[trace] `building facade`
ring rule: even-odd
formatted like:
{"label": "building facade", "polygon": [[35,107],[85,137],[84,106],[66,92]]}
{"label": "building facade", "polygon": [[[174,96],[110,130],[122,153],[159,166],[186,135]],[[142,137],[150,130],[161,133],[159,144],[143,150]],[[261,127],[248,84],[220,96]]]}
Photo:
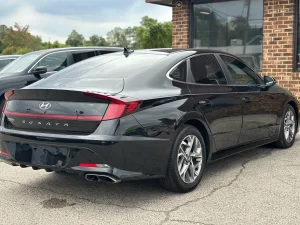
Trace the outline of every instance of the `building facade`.
{"label": "building facade", "polygon": [[300,7],[299,0],[183,0],[179,1],[175,0],[146,0],[146,2],[168,6],[173,8],[173,48],[200,48],[215,49],[231,53],[240,57],[246,62],[263,75],[268,75],[274,77],[282,87],[286,87],[291,91],[300,99],[300,63],[299,59],[300,51],[299,15]]}

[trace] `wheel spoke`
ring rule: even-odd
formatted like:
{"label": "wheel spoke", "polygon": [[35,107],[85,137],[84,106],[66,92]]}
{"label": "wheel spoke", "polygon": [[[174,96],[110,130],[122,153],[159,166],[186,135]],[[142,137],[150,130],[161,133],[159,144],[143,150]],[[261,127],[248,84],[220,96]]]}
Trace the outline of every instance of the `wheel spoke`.
{"label": "wheel spoke", "polygon": [[180,157],[182,158],[178,160],[178,170],[180,171],[183,165],[184,157]]}
{"label": "wheel spoke", "polygon": [[181,168],[180,172],[180,176],[186,175],[185,174],[187,170],[188,170],[189,166],[188,164],[183,164],[183,166]]}
{"label": "wheel spoke", "polygon": [[179,154],[182,154],[185,159],[187,159],[187,157],[188,157],[186,153],[180,145]]}
{"label": "wheel spoke", "polygon": [[189,167],[190,177],[191,181],[194,181],[195,179],[195,168],[193,163],[191,160],[191,163]]}

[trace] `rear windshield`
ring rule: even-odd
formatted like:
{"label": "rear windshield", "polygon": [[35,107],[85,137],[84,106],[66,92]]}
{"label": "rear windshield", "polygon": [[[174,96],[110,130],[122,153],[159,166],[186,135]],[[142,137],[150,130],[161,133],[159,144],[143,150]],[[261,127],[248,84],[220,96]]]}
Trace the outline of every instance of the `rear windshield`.
{"label": "rear windshield", "polygon": [[4,68],[0,71],[0,75],[3,73],[18,73],[23,71],[36,60],[44,53],[38,52],[34,52],[36,53],[30,53],[20,57]]}
{"label": "rear windshield", "polygon": [[55,77],[60,78],[82,78],[86,77],[93,78],[123,78],[134,75],[140,72],[154,64],[164,58],[167,55],[151,54],[144,54],[132,53],[127,57],[122,53],[111,53],[113,54],[108,54],[91,58],[73,65],[56,74]]}

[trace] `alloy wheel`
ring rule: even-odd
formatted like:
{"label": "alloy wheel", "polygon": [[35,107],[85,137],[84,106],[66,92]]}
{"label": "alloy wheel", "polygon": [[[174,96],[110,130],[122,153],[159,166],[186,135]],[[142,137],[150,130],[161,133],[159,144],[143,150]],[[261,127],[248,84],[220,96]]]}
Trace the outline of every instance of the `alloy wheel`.
{"label": "alloy wheel", "polygon": [[295,120],[295,116],[292,110],[288,110],[285,115],[284,122],[284,134],[285,138],[288,143],[292,142],[295,134],[296,124]]}
{"label": "alloy wheel", "polygon": [[197,137],[193,135],[187,135],[183,140],[180,145],[178,152],[177,161],[178,171],[181,178],[183,182],[187,183],[191,183],[194,182],[199,175],[201,170],[202,164],[202,148],[201,143]]}

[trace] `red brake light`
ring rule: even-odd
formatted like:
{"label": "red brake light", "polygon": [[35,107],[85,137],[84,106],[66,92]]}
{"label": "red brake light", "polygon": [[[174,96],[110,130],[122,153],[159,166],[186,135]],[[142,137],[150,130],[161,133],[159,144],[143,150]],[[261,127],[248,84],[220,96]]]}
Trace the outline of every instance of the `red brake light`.
{"label": "red brake light", "polygon": [[110,120],[120,118],[128,115],[133,113],[138,109],[142,102],[141,100],[135,100],[131,101],[125,100],[121,100],[114,97],[102,95],[95,93],[86,92],[85,94],[90,96],[102,99],[109,100],[110,102],[108,107],[106,111],[104,117],[103,115],[103,120]]}
{"label": "red brake light", "polygon": [[8,100],[14,93],[14,91],[12,90],[10,90],[6,92],[5,95],[4,95],[6,100]]}

